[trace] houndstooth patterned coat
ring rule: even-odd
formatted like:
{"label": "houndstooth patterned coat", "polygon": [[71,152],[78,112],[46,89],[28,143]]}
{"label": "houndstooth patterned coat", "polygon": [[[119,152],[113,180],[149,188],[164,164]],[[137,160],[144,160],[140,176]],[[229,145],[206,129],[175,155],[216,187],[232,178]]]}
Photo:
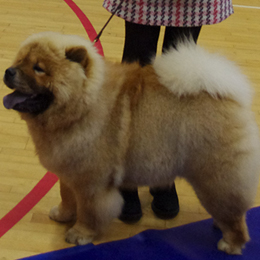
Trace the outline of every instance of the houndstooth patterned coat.
{"label": "houndstooth patterned coat", "polygon": [[103,5],[108,11],[113,13],[117,10],[115,14],[127,21],[140,24],[148,25],[186,27],[200,26],[208,24],[215,24],[224,20],[233,13],[232,0],[123,0],[122,5],[117,9],[122,0],[105,0]]}

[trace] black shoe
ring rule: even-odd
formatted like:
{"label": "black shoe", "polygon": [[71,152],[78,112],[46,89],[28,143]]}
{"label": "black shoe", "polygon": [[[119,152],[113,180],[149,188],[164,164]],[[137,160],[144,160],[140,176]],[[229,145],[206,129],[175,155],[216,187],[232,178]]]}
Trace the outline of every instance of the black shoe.
{"label": "black shoe", "polygon": [[122,211],[120,216],[119,217],[120,220],[126,223],[134,223],[138,222],[141,218],[142,216],[142,212],[141,205],[138,194],[138,190],[124,190],[120,189],[121,194],[124,200],[124,203]]}
{"label": "black shoe", "polygon": [[156,188],[150,189],[150,193],[152,194],[154,198],[151,205],[152,209],[157,217],[163,219],[169,219],[173,218],[178,215],[179,209],[179,202],[175,187],[175,185],[174,185],[170,188],[163,188],[165,189],[160,188]]}

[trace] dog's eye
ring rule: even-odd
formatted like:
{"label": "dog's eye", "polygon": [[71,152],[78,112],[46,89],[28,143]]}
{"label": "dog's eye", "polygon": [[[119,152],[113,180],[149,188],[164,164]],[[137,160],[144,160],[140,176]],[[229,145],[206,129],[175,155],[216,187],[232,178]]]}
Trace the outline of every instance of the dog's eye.
{"label": "dog's eye", "polygon": [[44,74],[45,72],[40,66],[36,64],[36,65],[33,66],[33,70],[38,74]]}

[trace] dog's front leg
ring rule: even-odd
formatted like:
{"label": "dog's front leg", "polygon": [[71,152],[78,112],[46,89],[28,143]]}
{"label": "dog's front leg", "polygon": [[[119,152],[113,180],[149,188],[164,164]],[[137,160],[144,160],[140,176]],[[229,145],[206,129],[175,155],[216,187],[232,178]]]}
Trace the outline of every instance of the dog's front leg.
{"label": "dog's front leg", "polygon": [[121,212],[123,200],[119,192],[116,188],[112,187],[98,187],[94,189],[91,187],[87,187],[80,183],[75,191],[77,204],[77,221],[75,225],[67,232],[66,237],[66,241],[70,243],[81,245],[87,244],[93,241],[94,238],[102,233],[102,232],[113,219],[114,218],[118,217]]}
{"label": "dog's front leg", "polygon": [[74,220],[76,217],[76,201],[74,193],[72,189],[61,179],[60,180],[60,193],[62,201],[61,202],[58,206],[54,206],[51,210],[49,214],[49,217],[53,220],[60,222],[68,222]]}

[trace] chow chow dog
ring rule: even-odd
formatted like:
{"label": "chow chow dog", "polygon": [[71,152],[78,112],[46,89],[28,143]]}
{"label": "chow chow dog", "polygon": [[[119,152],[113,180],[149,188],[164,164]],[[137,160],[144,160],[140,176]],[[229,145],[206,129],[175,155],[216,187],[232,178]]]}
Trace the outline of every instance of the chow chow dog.
{"label": "chow chow dog", "polygon": [[89,243],[115,218],[120,214],[123,201],[119,191],[120,187],[131,188],[139,186],[164,187],[173,183],[176,176],[185,178],[193,187],[201,203],[212,216],[224,235],[218,244],[218,249],[230,254],[241,254],[242,249],[249,238],[245,217],[246,212],[252,205],[257,190],[259,167],[259,143],[258,130],[251,108],[252,94],[249,84],[236,65],[222,57],[207,52],[191,41],[185,40],[179,43],[177,47],[157,58],[149,66],[141,67],[137,64],[112,63],[103,59],[97,52],[92,43],[80,37],[48,32],[31,35],[22,45],[11,67],[5,71],[4,82],[14,92],[4,97],[4,107],[18,111],[27,124],[42,165],[60,178],[61,203],[50,210],[50,219],[62,222],[76,220],[75,224],[66,234],[66,241],[81,245]]}

